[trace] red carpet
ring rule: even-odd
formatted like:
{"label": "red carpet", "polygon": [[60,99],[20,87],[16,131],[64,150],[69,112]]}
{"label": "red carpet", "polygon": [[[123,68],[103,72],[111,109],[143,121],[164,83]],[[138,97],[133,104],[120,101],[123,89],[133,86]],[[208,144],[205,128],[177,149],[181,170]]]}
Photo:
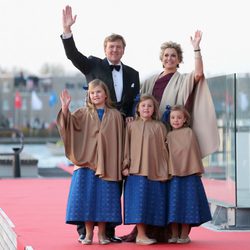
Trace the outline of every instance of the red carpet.
{"label": "red carpet", "polygon": [[[74,225],[67,225],[64,223],[65,211],[70,179],[53,179],[0,179],[0,206],[5,212],[15,225],[15,230],[18,236],[18,249],[23,250],[25,246],[30,245],[36,250],[60,250],[89,249],[101,249],[105,248],[110,250],[115,249],[144,249],[145,246],[139,246],[133,243],[112,244],[105,246],[101,246],[97,244],[97,237],[94,238],[95,242],[90,246],[83,246],[77,242],[77,233]],[[212,249],[243,250],[250,249],[250,232],[217,232],[206,229],[202,227],[192,229],[191,236],[192,242],[186,245],[160,244],[145,247],[148,249],[190,249],[194,250],[203,249],[201,250]],[[122,235],[127,234],[131,230],[133,226],[119,226],[117,229],[117,235]]]}

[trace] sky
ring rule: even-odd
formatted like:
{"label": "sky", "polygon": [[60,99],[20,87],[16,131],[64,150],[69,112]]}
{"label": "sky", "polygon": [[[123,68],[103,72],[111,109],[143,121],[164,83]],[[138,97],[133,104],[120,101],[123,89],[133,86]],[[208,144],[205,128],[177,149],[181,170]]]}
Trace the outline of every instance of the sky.
{"label": "sky", "polygon": [[160,46],[165,41],[173,41],[181,44],[184,54],[184,63],[180,65],[179,71],[183,73],[192,71],[194,67],[194,53],[190,42],[190,38],[198,28],[203,32],[201,48],[204,64],[204,71],[207,76],[236,73],[245,73],[250,72],[250,17],[248,4],[249,0],[148,0],[42,0],[38,1],[30,0],[0,0],[0,22],[1,26],[0,37],[0,68],[7,70],[23,70],[38,75],[44,64],[59,65],[69,74],[79,73],[66,57],[60,37],[62,30],[62,11],[65,6],[70,5],[77,16],[76,23],[71,27],[78,50],[87,56],[92,55],[104,58],[103,43],[104,38],[112,33],[117,33],[123,35],[127,43],[122,62],[138,70],[142,80],[146,78],[153,73],[160,72],[162,68],[159,58]]}

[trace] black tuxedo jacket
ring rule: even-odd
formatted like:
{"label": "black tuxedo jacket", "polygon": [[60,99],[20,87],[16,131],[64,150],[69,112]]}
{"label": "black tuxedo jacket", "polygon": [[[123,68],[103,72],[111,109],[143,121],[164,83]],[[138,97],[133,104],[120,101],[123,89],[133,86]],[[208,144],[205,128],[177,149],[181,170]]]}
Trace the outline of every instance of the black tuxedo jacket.
{"label": "black tuxedo jacket", "polygon": [[119,111],[127,117],[133,115],[133,108],[134,100],[140,89],[139,74],[136,70],[126,65],[122,64],[123,76],[123,89],[122,98],[120,103],[117,102],[112,75],[107,58],[101,59],[93,56],[87,57],[80,53],[76,47],[73,37],[66,39],[62,39],[66,55],[68,59],[72,62],[74,66],[82,72],[85,76],[88,83],[95,79],[99,79],[103,81],[108,87],[110,94],[111,99],[116,106]]}

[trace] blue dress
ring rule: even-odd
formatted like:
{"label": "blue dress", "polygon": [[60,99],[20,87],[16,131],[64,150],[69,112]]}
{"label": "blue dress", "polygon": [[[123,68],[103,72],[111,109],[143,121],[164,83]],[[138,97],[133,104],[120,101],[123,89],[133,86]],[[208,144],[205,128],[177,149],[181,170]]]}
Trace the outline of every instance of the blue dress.
{"label": "blue dress", "polygon": [[182,177],[174,176],[168,183],[168,195],[166,196],[168,200],[167,223],[172,223],[189,224],[192,226],[198,226],[212,219],[207,199],[203,185],[200,176],[196,175],[191,175]]}
{"label": "blue dress", "polygon": [[[66,223],[78,225],[82,224],[87,221],[96,222],[109,222],[115,225],[118,225],[122,223],[121,210],[121,203],[120,199],[121,193],[120,183],[115,181],[107,181],[102,179],[95,175],[95,171],[94,171],[89,168],[85,167],[77,169],[73,172],[68,199],[66,214]],[[100,121],[104,113],[104,109],[99,109],[97,110]]]}
{"label": "blue dress", "polygon": [[148,225],[161,226],[165,226],[167,218],[166,216],[167,206],[167,198],[166,200],[167,192],[167,186],[166,182],[156,181],[150,180],[145,176],[131,175],[126,178],[124,189],[124,224],[136,224],[143,223]]}

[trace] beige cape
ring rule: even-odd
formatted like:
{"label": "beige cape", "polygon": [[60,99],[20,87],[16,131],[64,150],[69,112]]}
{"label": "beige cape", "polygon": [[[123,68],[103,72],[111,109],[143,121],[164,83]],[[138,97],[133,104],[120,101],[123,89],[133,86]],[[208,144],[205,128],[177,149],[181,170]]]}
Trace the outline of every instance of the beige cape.
{"label": "beige cape", "polygon": [[[218,150],[219,146],[219,136],[218,132],[216,116],[214,107],[211,95],[205,78],[202,78],[197,84],[195,91],[194,97],[194,101],[192,113],[192,128],[196,135],[200,148],[202,158]],[[194,87],[194,71],[190,74],[180,74],[179,72],[175,72],[166,87],[163,93],[162,99],[160,105],[160,110],[161,116],[165,110],[167,104],[171,106],[177,104],[181,105],[185,105]],[[152,94],[155,83],[155,81],[159,78],[159,74],[153,76],[146,80],[141,89],[141,94],[147,93]]]}
{"label": "beige cape", "polygon": [[204,173],[204,168],[202,163],[201,156],[198,143],[195,136],[193,132],[190,128],[183,128],[177,129],[172,131],[168,133],[167,139],[169,151],[169,169],[170,175],[175,176],[186,176],[194,174],[200,174]]}
{"label": "beige cape", "polygon": [[68,112],[67,117],[64,117],[63,113],[60,111],[57,118],[57,124],[60,135],[64,143],[66,157],[76,165],[82,167],[88,167],[94,170],[97,175],[105,180],[116,181],[122,180],[121,170],[122,162],[124,129],[122,117],[118,110],[106,108],[101,122],[99,119],[97,112],[90,113],[86,108],[81,108],[72,113]]}
{"label": "beige cape", "polygon": [[157,180],[157,181],[169,179],[168,168],[168,155],[166,143],[167,130],[162,122],[153,120],[149,121],[144,121],[140,118],[134,121],[127,124],[126,130],[124,156],[124,160],[123,169],[128,168],[130,174],[146,176],[151,180]]}

